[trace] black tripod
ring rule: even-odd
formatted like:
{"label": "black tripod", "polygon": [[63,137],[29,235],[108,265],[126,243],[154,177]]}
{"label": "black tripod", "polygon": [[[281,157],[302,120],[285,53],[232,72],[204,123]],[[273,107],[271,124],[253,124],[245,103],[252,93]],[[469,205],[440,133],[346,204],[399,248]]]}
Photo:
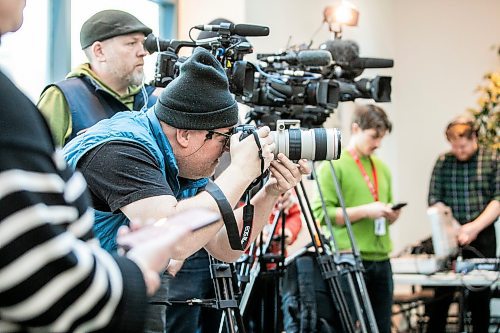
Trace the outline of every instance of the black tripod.
{"label": "black tripod", "polygon": [[[346,228],[352,252],[350,253],[340,253],[333,236],[333,227],[328,215],[323,195],[317,178],[314,163],[312,169],[313,177],[316,183],[324,214],[326,224],[332,236],[332,241],[329,248],[334,251],[331,258],[338,271],[344,276],[349,287],[350,297],[356,313],[356,321],[355,325],[360,327],[362,332],[378,333],[378,329],[372,307],[368,295],[363,275],[363,267],[359,250],[353,234],[352,227],[346,209],[345,204],[336,173],[332,161],[329,161],[329,167],[343,214]],[[306,199],[310,213],[312,214],[311,208],[302,184],[301,186]]]}
{"label": "black tripod", "polygon": [[[300,182],[300,190],[296,188],[300,206],[314,247],[314,251],[322,277],[328,287],[331,299],[342,325],[342,332],[361,332],[378,333],[378,330],[363,276],[363,268],[358,248],[352,233],[352,228],[345,210],[345,205],[332,164],[329,162],[336,189],[343,211],[352,251],[351,253],[340,253],[334,238],[332,224],[326,212],[326,207],[321,190],[317,181],[316,172],[313,165],[313,176],[316,182],[325,216],[325,222],[332,236],[330,241],[326,241],[314,220],[310,202],[303,184]],[[243,313],[245,312],[248,298],[253,288],[255,282],[260,272],[260,266],[254,264],[249,275],[249,282],[243,295],[240,307]],[[354,313],[350,311],[350,307],[354,308]],[[273,235],[276,226],[274,226]]]}
{"label": "black tripod", "polygon": [[197,298],[185,300],[169,300],[165,302],[151,302],[150,304],[166,306],[176,304],[184,304],[192,306],[199,306],[211,308],[223,311],[222,316],[221,324],[219,328],[219,332],[238,333],[246,333],[238,305],[238,301],[241,295],[240,289],[235,278],[235,269],[233,264],[226,263],[218,260],[209,255],[209,264],[211,276],[213,283],[215,297],[210,299],[201,299]]}
{"label": "black tripod", "polygon": [[219,332],[223,331],[225,326],[227,332],[232,333],[245,333],[242,317],[238,305],[238,298],[241,293],[237,282],[235,278],[235,269],[233,264],[224,263],[210,256],[210,264],[211,276],[213,281],[215,293],[215,299],[210,301],[209,305],[217,309],[223,310],[224,326],[221,321]]}
{"label": "black tripod", "polygon": [[[343,284],[342,280],[345,280],[354,295],[356,289],[353,281],[344,263],[345,259],[341,258],[334,242],[332,251],[331,244],[325,242],[317,224],[313,223],[311,206],[306,192],[302,183],[300,183],[300,193],[296,187],[296,191],[300,206],[315,250],[316,259],[318,263],[322,277],[326,282],[333,306],[338,314],[341,322],[343,332],[357,332],[358,323],[364,324],[364,321],[355,322],[349,310],[348,303],[343,291]],[[248,283],[245,289],[240,306],[241,312],[244,314],[246,310],[248,300],[254,288],[254,285],[261,271],[262,265],[253,262],[253,267],[248,271],[248,265],[240,271],[245,272],[249,272]],[[271,234],[274,235],[280,214],[283,220],[282,227],[281,248],[284,255],[284,237],[285,217],[281,212],[273,222],[273,230]],[[362,309],[358,297],[354,297],[356,309]],[[266,253],[272,239],[269,239],[261,253]],[[282,268],[279,272],[281,277],[284,268],[282,263],[277,266]],[[279,298],[279,290],[276,290],[275,298]],[[274,332],[277,332],[277,326],[275,321]],[[277,305],[273,311],[278,312]],[[362,332],[369,332],[365,328]]]}
{"label": "black tripod", "polygon": [[[258,318],[261,321],[257,323],[258,327],[254,327],[255,332],[268,332],[271,327],[273,332],[279,332],[281,328],[280,323],[281,316],[279,310],[281,304],[279,287],[281,278],[284,272],[285,252],[285,231],[286,215],[281,209],[274,217],[270,230],[270,237],[264,242],[261,235],[259,245],[254,242],[251,247],[249,252],[245,259],[241,264],[238,276],[244,291],[241,299],[240,308],[241,312],[244,317],[248,317],[248,306],[251,301],[251,297],[260,301]],[[264,283],[258,287],[263,287],[265,291],[272,289],[270,294],[259,289],[262,292],[257,296],[252,294],[259,279]],[[268,253],[273,242],[279,242],[280,246],[280,253]],[[278,223],[281,218],[281,229],[279,236],[275,237]],[[270,265],[274,266],[272,268],[268,267]]]}
{"label": "black tripod", "polygon": [[348,304],[342,286],[342,278],[347,278],[351,292],[352,290],[352,284],[345,270],[339,263],[338,257],[339,253],[334,239],[331,244],[326,242],[323,237],[318,225],[314,222],[313,215],[309,199],[305,190],[303,183],[299,183],[301,191],[299,196],[299,203],[303,212],[307,228],[312,240],[312,245],[314,246],[316,258],[323,278],[329,288],[331,299],[340,318],[344,332],[356,332],[356,323],[353,319],[349,309]]}

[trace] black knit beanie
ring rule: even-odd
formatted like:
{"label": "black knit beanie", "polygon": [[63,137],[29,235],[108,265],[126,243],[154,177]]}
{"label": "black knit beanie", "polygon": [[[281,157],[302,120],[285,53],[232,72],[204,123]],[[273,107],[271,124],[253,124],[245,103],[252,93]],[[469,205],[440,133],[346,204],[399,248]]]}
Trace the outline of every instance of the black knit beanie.
{"label": "black knit beanie", "polygon": [[223,68],[217,59],[208,51],[198,46],[188,60],[181,65],[179,76],[172,81],[161,93],[155,107],[155,113],[158,119],[178,129],[184,129],[207,130],[234,126],[238,121],[238,108],[237,103],[229,90],[229,85],[227,77]]}

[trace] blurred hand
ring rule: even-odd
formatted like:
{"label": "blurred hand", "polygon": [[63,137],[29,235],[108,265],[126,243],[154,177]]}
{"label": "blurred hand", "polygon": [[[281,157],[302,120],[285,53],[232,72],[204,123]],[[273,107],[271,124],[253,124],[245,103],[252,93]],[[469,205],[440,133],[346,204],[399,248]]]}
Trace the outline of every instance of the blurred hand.
{"label": "blurred hand", "polygon": [[393,216],[393,212],[394,212],[390,207],[390,205],[378,201],[376,202],[375,202],[363,205],[364,210],[367,218],[375,219],[378,218],[383,217],[388,218],[389,216]]}
{"label": "blurred hand", "polygon": [[[270,234],[272,231],[272,225],[268,224],[263,228],[262,233],[262,241],[264,244],[268,242],[271,235]],[[291,230],[285,227],[284,233],[285,239],[285,245],[290,245],[293,237]],[[281,234],[281,229],[277,230],[276,229],[274,235],[276,236],[280,236]],[[260,245],[260,237],[256,237],[257,245]]]}
{"label": "blurred hand", "polygon": [[274,207],[278,210],[283,210],[285,214],[288,214],[291,207],[295,204],[296,200],[295,196],[293,194],[293,190],[291,189],[282,194],[278,199]]}
{"label": "blurred hand", "polygon": [[179,260],[171,259],[169,262],[166,270],[170,275],[175,276],[177,273],[182,267],[184,263],[184,260]]}
{"label": "blurred hand", "polygon": [[438,202],[433,205],[429,207],[434,207],[438,208],[438,209],[443,211],[443,212],[451,214],[451,209],[450,207],[445,205],[445,204],[441,202]]}
{"label": "blurred hand", "polygon": [[385,216],[389,223],[390,224],[394,223],[399,217],[401,212],[402,207],[401,209],[394,210],[390,209],[390,213],[389,211]]}
{"label": "blurred hand", "polygon": [[[146,286],[148,295],[152,296],[160,286],[160,278],[159,274],[165,270],[176,247],[176,243],[180,242],[188,236],[191,232],[188,227],[181,227],[177,225],[172,225],[169,229],[167,224],[168,232],[162,232],[161,236],[155,237],[146,242],[143,242],[135,246],[127,252],[126,256],[137,264],[142,271]],[[124,235],[139,231],[144,225],[139,222],[131,222],[130,227],[122,226],[118,231],[118,239]]]}
{"label": "blurred hand", "polygon": [[293,188],[302,180],[302,176],[310,173],[311,171],[306,159],[302,159],[296,164],[286,157],[283,153],[279,153],[277,160],[272,160],[270,168],[270,177],[265,186],[266,192],[269,194],[277,196]]}
{"label": "blurred hand", "polygon": [[[259,150],[257,144],[256,144],[254,135],[250,135],[241,141],[240,140],[241,132],[232,136],[230,146],[231,164],[237,166],[238,170],[240,170],[243,175],[249,176],[252,180],[258,177],[261,173],[261,160],[259,156]],[[268,169],[275,156],[273,152],[275,148],[274,137],[270,133],[269,127],[265,126],[258,129],[257,132],[262,150],[262,156],[264,160],[264,171]]]}
{"label": "blurred hand", "polygon": [[461,225],[458,231],[457,238],[459,244],[463,246],[464,245],[468,245],[477,238],[477,236],[480,231],[480,229],[476,226],[475,222],[470,222],[463,225]]}

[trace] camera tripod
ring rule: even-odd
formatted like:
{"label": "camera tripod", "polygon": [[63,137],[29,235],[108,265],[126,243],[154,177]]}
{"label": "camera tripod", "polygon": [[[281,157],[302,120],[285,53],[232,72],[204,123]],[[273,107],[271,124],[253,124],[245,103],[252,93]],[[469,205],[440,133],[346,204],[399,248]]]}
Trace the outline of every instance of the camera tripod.
{"label": "camera tripod", "polygon": [[[363,267],[358,248],[353,235],[351,225],[345,209],[345,205],[332,162],[325,162],[330,164],[330,169],[335,186],[343,211],[345,222],[352,251],[351,253],[340,253],[334,238],[332,224],[328,216],[324,199],[317,179],[314,164],[312,170],[325,215],[325,222],[332,236],[330,241],[325,240],[318,226],[314,221],[310,202],[302,181],[299,185],[301,191],[296,187],[296,192],[308,232],[311,237],[315,255],[322,277],[326,284],[334,307],[339,316],[343,332],[349,332],[378,333],[378,330],[363,276]],[[248,283],[243,294],[240,306],[241,312],[245,314],[247,303],[255,283],[261,271],[262,264],[255,263],[251,261],[248,265],[253,267],[248,271],[248,266],[241,270],[245,282],[245,272],[247,272]],[[276,223],[280,213],[273,223],[272,236],[276,229]],[[277,274],[282,274],[284,267],[282,263],[277,267],[281,270]],[[266,243],[262,253],[266,253],[270,243]],[[284,255],[284,238],[282,233],[282,253]],[[305,254],[309,245],[300,252]],[[285,226],[283,217],[282,229]],[[291,262],[287,258],[287,263]],[[277,326],[275,322],[275,332]]]}
{"label": "camera tripod", "polygon": [[[244,318],[252,322],[255,332],[268,332],[271,327],[273,332],[280,332],[280,291],[279,293],[280,280],[283,275],[285,269],[284,265],[285,259],[285,227],[286,215],[281,209],[274,217],[270,230],[269,237],[265,242],[261,234],[259,245],[254,242],[245,258],[241,263],[238,276],[243,292],[240,304],[240,310]],[[260,302],[259,313],[253,313],[247,310],[252,302]],[[271,248],[272,242],[279,242],[280,253],[268,253]],[[257,297],[251,294],[257,285],[262,292]],[[279,236],[275,236],[278,224],[281,218],[281,230]],[[257,319],[251,316],[256,315]]]}
{"label": "camera tripod", "polygon": [[[314,164],[312,166],[312,175],[317,187],[324,215],[324,219],[331,236],[331,241],[326,243],[322,241],[323,237],[318,237],[320,247],[313,242],[320,267],[322,271],[323,277],[328,284],[334,297],[338,295],[338,303],[337,307],[340,311],[340,316],[345,332],[357,332],[359,327],[360,332],[374,333],[378,333],[378,329],[372,307],[367,292],[366,286],[363,275],[363,267],[358,246],[354,237],[351,224],[346,209],[345,204],[336,173],[332,161],[328,161],[329,165],[332,178],[344,217],[345,225],[351,248],[351,253],[340,253],[336,243],[333,231],[332,223],[327,212],[325,201],[318,181]],[[321,235],[318,225],[314,222],[311,206],[306,192],[301,182],[301,190],[306,206],[300,201],[302,210],[307,209],[308,216],[304,214],[310,235],[312,233],[312,225],[318,235]],[[340,288],[347,283],[349,293],[346,295],[341,291],[336,293],[335,289]],[[349,311],[348,305],[352,304],[355,311],[354,315]],[[320,254],[319,249],[325,251]]]}
{"label": "camera tripod", "polygon": [[240,294],[240,290],[235,277],[235,269],[233,264],[224,263],[210,256],[210,267],[215,293],[215,298],[210,305],[215,308],[223,310],[223,320],[220,325],[219,332],[223,331],[225,326],[227,332],[232,333],[245,333],[242,317],[238,305],[238,298]]}

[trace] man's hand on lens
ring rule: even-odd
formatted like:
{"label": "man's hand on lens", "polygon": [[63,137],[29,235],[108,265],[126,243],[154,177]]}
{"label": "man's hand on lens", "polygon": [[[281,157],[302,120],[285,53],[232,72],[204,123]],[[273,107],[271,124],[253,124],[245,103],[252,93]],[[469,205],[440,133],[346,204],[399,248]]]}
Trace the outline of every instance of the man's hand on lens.
{"label": "man's hand on lens", "polygon": [[258,177],[261,173],[269,168],[271,162],[274,158],[274,153],[275,145],[273,136],[270,133],[269,127],[265,126],[257,130],[262,150],[262,156],[264,160],[264,170],[261,170],[261,160],[259,156],[259,150],[255,141],[254,135],[250,135],[241,141],[239,136],[243,133],[238,133],[231,138],[230,150],[231,158],[231,163],[237,166],[243,175],[248,175],[252,180]]}
{"label": "man's hand on lens", "polygon": [[282,153],[279,153],[277,159],[272,161],[270,168],[271,176],[265,187],[267,193],[278,196],[294,187],[302,180],[302,176],[310,173],[311,171],[309,166],[307,160],[303,159],[298,162],[298,164],[293,162]]}

